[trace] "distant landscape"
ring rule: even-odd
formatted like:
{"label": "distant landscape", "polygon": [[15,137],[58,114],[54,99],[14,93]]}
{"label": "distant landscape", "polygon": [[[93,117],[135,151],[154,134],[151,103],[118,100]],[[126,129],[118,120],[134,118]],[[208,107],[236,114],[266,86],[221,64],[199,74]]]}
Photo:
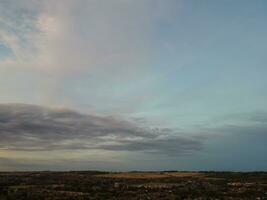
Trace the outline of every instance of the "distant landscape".
{"label": "distant landscape", "polygon": [[0,200],[267,200],[267,13],[267,0],[0,0]]}
{"label": "distant landscape", "polygon": [[92,171],[51,172],[4,172],[0,173],[0,200],[44,200],[96,200],[100,199],[137,200],[155,200],[160,199],[164,200],[201,199],[267,199],[267,172],[248,172],[244,173],[238,172],[178,172],[174,171],[156,172],[120,172],[115,173]]}

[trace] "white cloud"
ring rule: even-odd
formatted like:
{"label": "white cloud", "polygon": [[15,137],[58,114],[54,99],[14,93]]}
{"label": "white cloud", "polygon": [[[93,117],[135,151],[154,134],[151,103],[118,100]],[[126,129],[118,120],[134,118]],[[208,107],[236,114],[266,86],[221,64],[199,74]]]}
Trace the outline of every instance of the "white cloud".
{"label": "white cloud", "polygon": [[[65,1],[46,1],[33,7],[31,0],[23,3],[16,4],[16,8],[10,9],[9,15],[3,17],[8,18],[10,31],[1,31],[1,38],[12,51],[14,55],[12,65],[16,67],[31,67],[35,69],[59,71],[62,73],[76,72],[82,70],[101,68],[112,71],[116,68],[126,72],[130,69],[136,70],[136,68],[151,64],[151,60],[156,56],[156,49],[153,40],[158,21],[169,20],[172,13],[170,7],[165,7],[171,3],[161,3],[161,1],[123,1],[119,0],[113,1],[99,1],[94,0],[86,1],[82,0],[74,1],[69,0]],[[17,23],[15,23],[16,19],[10,18],[12,12],[22,18],[19,23],[25,24],[20,30],[16,30]],[[6,61],[0,65],[7,64]]]}

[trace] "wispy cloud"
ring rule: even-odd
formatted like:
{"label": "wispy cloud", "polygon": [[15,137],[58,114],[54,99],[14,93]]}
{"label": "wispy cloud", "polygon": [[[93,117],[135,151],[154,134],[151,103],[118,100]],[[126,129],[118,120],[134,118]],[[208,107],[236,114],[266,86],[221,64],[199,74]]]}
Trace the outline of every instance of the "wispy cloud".
{"label": "wispy cloud", "polygon": [[[154,41],[158,38],[157,31],[161,24],[167,23],[172,20],[179,6],[172,6],[180,4],[175,1],[162,2],[158,0],[138,1],[124,1],[118,0],[112,1],[92,0],[88,1],[80,0],[74,1],[70,0],[62,1],[41,1],[24,0],[20,1],[0,1],[0,42],[8,52],[0,61],[0,77],[10,89],[2,102],[23,102],[50,105],[63,104],[69,106],[78,103],[72,100],[77,94],[64,98],[70,94],[59,94],[58,91],[67,88],[70,81],[83,78],[82,84],[79,83],[71,93],[78,93],[83,89],[82,94],[86,95],[90,89],[93,97],[99,99],[94,101],[102,101],[105,92],[101,92],[100,99],[98,98],[100,89],[103,83],[109,86],[126,85],[143,77],[152,77],[151,73],[146,71],[155,63],[161,48],[161,43]],[[38,87],[37,91],[24,97],[24,94],[18,95],[23,89],[13,86],[13,79],[5,79],[1,77],[13,77],[14,73],[18,75],[21,83],[30,82]],[[132,101],[143,97],[145,92],[136,91],[137,95],[131,95]],[[115,106],[123,112],[128,112],[130,106]],[[116,103],[121,96],[117,97],[114,93],[112,105]],[[6,87],[0,86],[0,90],[6,91]],[[128,100],[121,100],[124,104],[128,104]],[[92,84],[96,87],[89,88]],[[95,107],[94,102],[90,103]],[[39,77],[36,81],[35,77]]]}
{"label": "wispy cloud", "polygon": [[2,63],[6,65],[8,59],[10,65],[17,67],[29,67],[46,71],[49,70],[60,73],[76,72],[82,70],[94,69],[105,66],[106,70],[110,68],[125,68],[128,70],[151,62],[151,56],[156,54],[154,44],[150,38],[160,21],[166,21],[170,20],[173,13],[169,12],[172,9],[171,2],[162,4],[161,1],[149,1],[137,3],[133,1],[86,1],[82,0],[74,1],[42,1],[38,3],[30,0],[24,0],[23,3],[14,3],[2,2],[0,7],[4,10],[7,5],[9,7],[8,12],[1,12],[2,29],[0,37],[7,47],[11,49],[14,57],[5,59]]}

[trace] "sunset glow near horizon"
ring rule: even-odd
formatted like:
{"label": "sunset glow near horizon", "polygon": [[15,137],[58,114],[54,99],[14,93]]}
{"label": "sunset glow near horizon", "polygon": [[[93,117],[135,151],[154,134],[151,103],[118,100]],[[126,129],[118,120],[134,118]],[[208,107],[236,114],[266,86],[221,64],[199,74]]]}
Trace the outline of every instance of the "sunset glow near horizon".
{"label": "sunset glow near horizon", "polygon": [[187,0],[47,0],[2,0],[0,4],[0,171],[25,170],[169,170],[267,170],[267,55],[267,1],[263,0],[226,0],[222,1],[206,0],[201,1]]}

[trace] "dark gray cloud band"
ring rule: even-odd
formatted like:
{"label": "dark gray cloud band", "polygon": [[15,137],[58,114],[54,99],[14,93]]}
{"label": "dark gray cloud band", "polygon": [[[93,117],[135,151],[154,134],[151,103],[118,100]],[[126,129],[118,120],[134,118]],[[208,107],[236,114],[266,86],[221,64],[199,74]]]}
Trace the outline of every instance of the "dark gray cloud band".
{"label": "dark gray cloud band", "polygon": [[67,149],[96,149],[114,151],[140,151],[154,153],[161,153],[171,155],[190,154],[201,149],[203,138],[195,137],[187,137],[176,134],[171,130],[167,129],[153,129],[140,126],[135,122],[116,119],[112,117],[103,117],[92,115],[85,115],[71,110],[63,109],[54,109],[35,105],[17,104],[0,104],[0,149],[13,150],[35,151]]}

